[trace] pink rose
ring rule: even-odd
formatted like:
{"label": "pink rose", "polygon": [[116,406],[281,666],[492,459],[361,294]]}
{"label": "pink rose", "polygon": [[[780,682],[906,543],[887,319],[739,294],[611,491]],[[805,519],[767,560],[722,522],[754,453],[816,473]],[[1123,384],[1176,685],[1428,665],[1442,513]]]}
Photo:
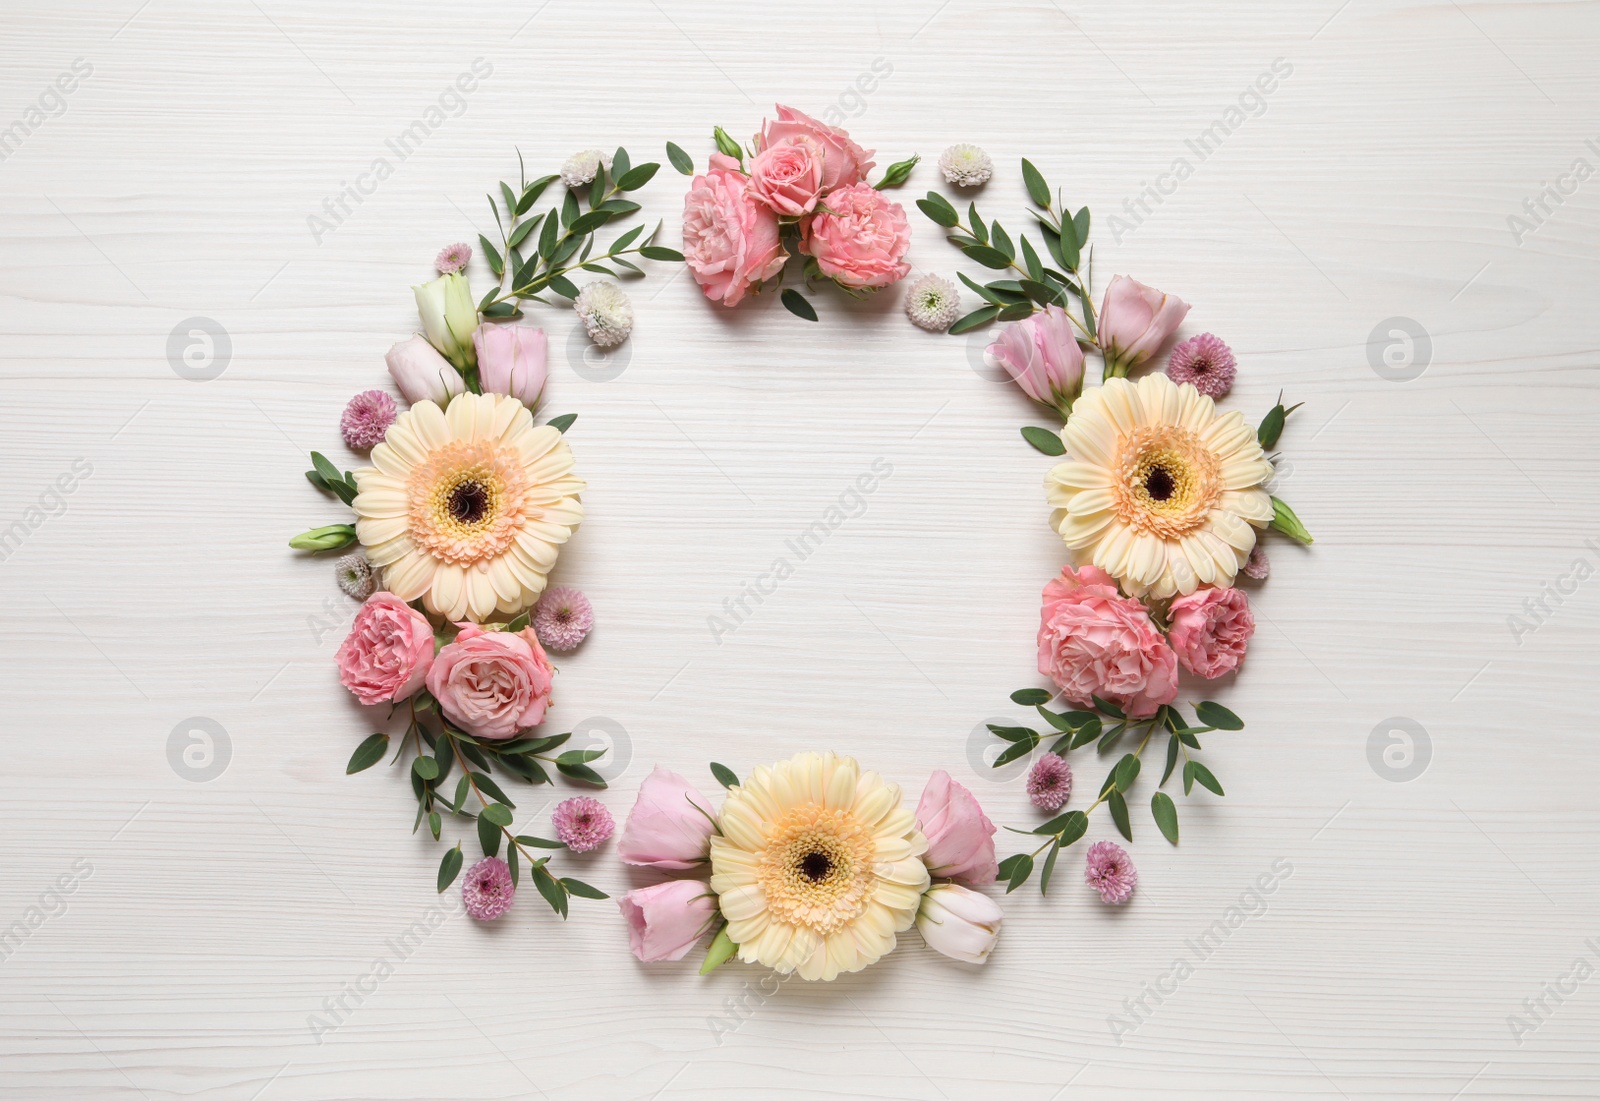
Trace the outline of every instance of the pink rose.
{"label": "pink rose", "polygon": [[432,627],[427,618],[390,592],[379,592],[372,595],[356,613],[351,631],[335,655],[341,682],[365,705],[407,699],[422,687],[433,657],[434,639]]}
{"label": "pink rose", "polygon": [[1190,309],[1188,303],[1124,276],[1115,276],[1107,287],[1103,300],[1098,325],[1100,339],[1107,361],[1106,377],[1126,376],[1128,369],[1148,359],[1177,329]]}
{"label": "pink rose", "polygon": [[707,801],[680,775],[657,766],[642,784],[635,804],[630,812],[617,845],[617,854],[625,863],[673,870],[688,870],[704,862],[708,853],[709,839],[715,829]]}
{"label": "pink rose", "polygon": [[1174,600],[1169,611],[1169,641],[1183,667],[1198,676],[1213,679],[1234,671],[1244,658],[1255,624],[1246,594],[1237,588],[1204,588]]}
{"label": "pink rose", "polygon": [[1069,415],[1074,401],[1081,391],[1084,373],[1084,354],[1073,331],[1071,319],[1060,306],[1051,305],[1027,318],[1007,325],[985,351],[985,361],[1004,370],[1030,399],[1059,411],[1063,418]]}
{"label": "pink rose", "polygon": [[824,209],[802,224],[801,250],[815,258],[821,271],[847,288],[875,288],[889,285],[904,277],[911,269],[903,258],[910,245],[910,229],[903,208],[868,184],[860,183],[828,193]]}
{"label": "pink rose", "polygon": [[537,408],[547,379],[547,338],[543,329],[525,325],[484,323],[474,331],[472,338],[476,352],[482,392],[512,396],[530,408]]}
{"label": "pink rose", "polygon": [[641,962],[674,961],[682,959],[710,924],[717,911],[717,901],[705,882],[697,880],[675,880],[628,892],[616,901],[628,924],[630,948]]}
{"label": "pink rose", "polygon": [[823,176],[823,152],[815,140],[806,136],[797,136],[767,146],[755,155],[751,163],[749,185],[749,194],[781,216],[796,217],[812,212],[821,196]]}
{"label": "pink rose", "polygon": [[917,806],[916,817],[929,844],[924,861],[933,875],[975,885],[993,882],[999,874],[993,837],[997,830],[969,790],[953,780],[947,772],[939,770],[932,774]]}
{"label": "pink rose", "polygon": [[750,288],[777,274],[788,257],[781,245],[777,215],[748,195],[748,178],[735,170],[717,169],[696,177],[685,199],[683,232],[684,256],[692,276],[709,298],[730,307],[738,303]]}
{"label": "pink rose", "polygon": [[1115,581],[1101,569],[1087,565],[1075,571],[1069,566],[1044,587],[1038,642],[1038,670],[1051,678],[1068,700],[1079,707],[1091,706],[1095,694],[1119,706],[1131,718],[1148,718],[1177,695],[1177,657],[1155,627],[1142,603],[1119,595]]}
{"label": "pink rose", "polygon": [[822,188],[825,192],[855,184],[863,180],[875,164],[872,151],[864,149],[853,141],[846,132],[784,105],[777,105],[777,121],[765,123],[762,133],[755,138],[758,152],[790,139],[798,137],[809,138],[816,142],[822,153],[823,169]]}
{"label": "pink rose", "polygon": [[513,738],[519,730],[542,723],[550,700],[554,671],[532,628],[516,633],[485,630],[475,624],[463,624],[454,641],[440,649],[427,676],[427,685],[447,718],[469,734],[483,739],[502,740]]}

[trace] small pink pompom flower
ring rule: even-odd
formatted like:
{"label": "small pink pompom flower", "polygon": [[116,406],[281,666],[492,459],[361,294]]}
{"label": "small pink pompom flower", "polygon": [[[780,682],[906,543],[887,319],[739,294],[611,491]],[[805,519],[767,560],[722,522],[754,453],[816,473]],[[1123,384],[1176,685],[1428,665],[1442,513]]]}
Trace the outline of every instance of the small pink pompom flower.
{"label": "small pink pompom flower", "polygon": [[1266,580],[1270,575],[1270,561],[1259,541],[1250,553],[1249,558],[1241,570],[1247,576],[1255,580]]}
{"label": "small pink pompom flower", "polygon": [[1072,771],[1068,762],[1053,751],[1041,757],[1030,770],[1026,785],[1030,801],[1039,808],[1053,812],[1058,810],[1068,801],[1072,788]]}
{"label": "small pink pompom flower", "polygon": [[475,864],[467,871],[463,884],[463,901],[468,914],[475,919],[485,921],[497,919],[512,905],[515,893],[508,866],[505,861],[497,857],[486,857]]}
{"label": "small pink pompom flower", "polygon": [[472,249],[466,243],[457,243],[448,246],[441,250],[435,261],[435,269],[442,274],[458,273],[466,267],[472,257]]}
{"label": "small pink pompom flower", "polygon": [[1237,361],[1228,345],[1212,333],[1204,333],[1179,343],[1171,352],[1166,374],[1176,384],[1191,383],[1199,392],[1215,399],[1227,394],[1235,377]]}
{"label": "small pink pompom flower", "polygon": [[581,591],[570,587],[558,586],[546,591],[537,604],[533,619],[535,632],[541,643],[549,649],[558,652],[567,652],[576,648],[585,638],[593,626],[594,618],[591,604]]}
{"label": "small pink pompom flower", "polygon": [[1114,904],[1124,903],[1132,894],[1137,884],[1138,875],[1127,853],[1121,846],[1109,841],[1100,841],[1091,846],[1087,855],[1085,874],[1085,881],[1099,893],[1103,902]]}
{"label": "small pink pompom flower", "polygon": [[612,836],[615,828],[613,817],[604,805],[590,797],[580,796],[565,800],[556,807],[552,814],[557,836],[571,851],[579,853],[590,851],[598,847]]}
{"label": "small pink pompom flower", "polygon": [[354,450],[367,451],[384,440],[387,430],[396,420],[396,407],[392,397],[380,390],[367,390],[354,396],[343,411],[340,422],[340,430],[345,443]]}

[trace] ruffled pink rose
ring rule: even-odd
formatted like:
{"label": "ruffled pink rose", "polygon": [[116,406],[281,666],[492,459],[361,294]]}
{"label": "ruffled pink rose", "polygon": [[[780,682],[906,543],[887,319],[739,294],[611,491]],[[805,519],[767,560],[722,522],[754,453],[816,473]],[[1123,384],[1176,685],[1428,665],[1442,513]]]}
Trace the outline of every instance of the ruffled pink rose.
{"label": "ruffled pink rose", "polygon": [[1190,309],[1190,305],[1177,298],[1121,275],[1113,277],[1104,294],[1098,325],[1100,340],[1107,359],[1108,376],[1127,375],[1127,370],[1149,358],[1177,329]]}
{"label": "ruffled pink rose", "polygon": [[708,298],[730,307],[738,303],[750,288],[777,274],[788,257],[780,242],[779,222],[775,213],[748,195],[748,178],[735,170],[717,169],[696,177],[685,199],[683,234],[684,254],[689,270]]}
{"label": "ruffled pink rose", "polygon": [[708,853],[710,837],[715,829],[709,803],[680,775],[657,766],[642,784],[635,804],[630,812],[617,845],[617,854],[625,863],[673,870],[688,870],[704,862]]}
{"label": "ruffled pink rose", "polygon": [[815,258],[822,273],[851,288],[876,288],[890,285],[907,275],[911,266],[903,260],[910,243],[910,227],[902,207],[865,182],[827,193],[824,210],[802,223],[801,250]]}
{"label": "ruffled pink rose", "polygon": [[1119,595],[1115,581],[1103,571],[1089,564],[1074,571],[1070,566],[1044,587],[1038,642],[1038,672],[1051,678],[1068,700],[1079,707],[1091,706],[1094,695],[1118,705],[1130,718],[1147,718],[1177,695],[1177,658],[1153,623],[1142,603]]}
{"label": "ruffled pink rose", "polygon": [[750,162],[749,194],[781,216],[796,217],[812,212],[822,195],[824,153],[815,140],[807,136],[798,136],[765,146]]}
{"label": "ruffled pink rose", "polygon": [[434,638],[432,627],[427,618],[390,592],[379,592],[372,595],[356,613],[351,631],[336,653],[341,683],[366,705],[410,698],[424,683],[433,658]]}
{"label": "ruffled pink rose", "polygon": [[717,911],[717,902],[705,882],[697,880],[675,880],[628,892],[616,901],[628,924],[630,948],[641,962],[674,961],[682,959],[708,927]]}
{"label": "ruffled pink rose", "polygon": [[1065,419],[1082,388],[1084,373],[1084,354],[1077,341],[1069,315],[1059,306],[1051,305],[1027,318],[1007,325],[985,351],[985,362],[1003,369],[1032,401],[1057,409]]}
{"label": "ruffled pink rose", "polygon": [[482,392],[512,396],[530,408],[538,407],[547,378],[547,336],[542,328],[512,323],[484,323],[474,331],[472,338],[476,353]]}
{"label": "ruffled pink rose", "polygon": [[917,806],[916,817],[929,844],[924,860],[932,875],[976,885],[993,882],[999,873],[993,837],[997,830],[969,790],[953,780],[947,772],[939,770],[932,774]]}
{"label": "ruffled pink rose", "polygon": [[822,153],[823,167],[822,188],[825,192],[859,183],[874,166],[873,151],[864,149],[852,140],[846,131],[836,128],[792,108],[780,104],[776,106],[778,120],[765,123],[763,130],[756,138],[758,152],[795,137],[809,138],[816,142]]}
{"label": "ruffled pink rose", "polygon": [[523,729],[541,724],[550,701],[554,671],[532,628],[516,633],[485,630],[475,624],[463,624],[455,640],[440,650],[427,674],[427,685],[447,718],[472,736],[493,740],[510,739]]}
{"label": "ruffled pink rose", "polygon": [[1183,667],[1192,673],[1207,679],[1213,679],[1234,671],[1244,658],[1255,624],[1246,594],[1237,588],[1205,588],[1173,600],[1169,613],[1169,641]]}

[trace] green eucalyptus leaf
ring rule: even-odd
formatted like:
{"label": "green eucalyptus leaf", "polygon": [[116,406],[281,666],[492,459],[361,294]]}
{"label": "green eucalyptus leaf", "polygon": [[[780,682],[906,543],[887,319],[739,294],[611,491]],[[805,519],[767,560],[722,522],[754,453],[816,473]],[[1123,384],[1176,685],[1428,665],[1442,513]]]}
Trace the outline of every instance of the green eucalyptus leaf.
{"label": "green eucalyptus leaf", "polygon": [[677,171],[687,176],[693,176],[695,171],[692,157],[675,143],[669,141],[665,144],[669,161]]}
{"label": "green eucalyptus leaf", "polygon": [[1204,701],[1195,705],[1194,709],[1200,721],[1216,729],[1228,731],[1242,730],[1245,724],[1235,713],[1220,704],[1210,701]]}
{"label": "green eucalyptus leaf", "polygon": [[1011,869],[1006,892],[1008,894],[1014,891],[1025,883],[1033,870],[1033,859],[1031,855],[1025,854],[1017,854],[1018,858]]}
{"label": "green eucalyptus leaf", "polygon": [[681,252],[667,247],[656,245],[646,245],[639,248],[639,253],[647,259],[669,262],[682,262],[684,258]]}
{"label": "green eucalyptus leaf", "polygon": [[388,735],[383,733],[374,733],[362,741],[357,747],[348,761],[346,771],[347,775],[356,773],[371,767],[380,761],[386,755],[390,740]]}
{"label": "green eucalyptus leaf", "polygon": [[554,427],[564,435],[577,418],[578,414],[564,414],[553,418],[547,422],[548,426]]}
{"label": "green eucalyptus leaf", "polygon": [[1151,808],[1152,815],[1162,834],[1171,844],[1176,845],[1179,841],[1179,830],[1177,813],[1173,800],[1163,792],[1157,791],[1152,795]]}
{"label": "green eucalyptus leaf", "polygon": [[1050,198],[1050,190],[1042,175],[1028,159],[1022,158],[1021,165],[1023,179],[1031,200],[1037,206],[1048,209],[1051,205]]}
{"label": "green eucalyptus leaf", "polygon": [[1219,782],[1207,767],[1197,761],[1190,760],[1185,767],[1187,780],[1188,774],[1192,772],[1193,780],[1198,782],[1218,796],[1224,796],[1223,789]]}
{"label": "green eucalyptus leaf", "polygon": [[1047,894],[1049,884],[1061,846],[1061,841],[1058,837],[1049,850],[1042,868],[1040,877],[1041,895]]}
{"label": "green eucalyptus leaf", "polygon": [[729,789],[739,786],[739,778],[735,772],[726,766],[716,762],[711,762],[709,767],[715,779],[725,788]]}
{"label": "green eucalyptus leaf", "polygon": [[998,316],[1001,308],[997,305],[987,305],[964,316],[953,323],[948,332],[953,336],[979,327],[992,321]]}
{"label": "green eucalyptus leaf", "polygon": [[487,858],[497,855],[502,835],[501,830],[490,819],[480,816],[477,821],[476,826],[482,852]]}
{"label": "green eucalyptus leaf", "polygon": [[785,288],[781,293],[781,302],[788,311],[803,319],[815,322],[819,319],[814,308],[807,298],[792,288]]}
{"label": "green eucalyptus leaf", "polygon": [[957,226],[961,220],[959,214],[955,209],[944,197],[935,192],[929,191],[926,198],[916,200],[916,204],[926,216],[942,227],[949,228]]}
{"label": "green eucalyptus leaf", "polygon": [[1041,706],[1047,704],[1053,698],[1050,692],[1039,688],[1024,688],[1013,692],[1010,697],[1012,702],[1023,706]]}
{"label": "green eucalyptus leaf", "polygon": [[459,844],[445,852],[441,860],[437,875],[437,893],[443,893],[454,881],[459,873],[464,859]]}
{"label": "green eucalyptus leaf", "polygon": [[597,900],[604,900],[610,897],[605,893],[594,887],[582,881],[569,877],[561,877],[559,881],[569,894],[580,897]]}
{"label": "green eucalyptus leaf", "polygon": [[1021,429],[1022,437],[1037,450],[1048,456],[1059,456],[1065,454],[1065,447],[1058,433],[1049,429],[1035,426],[1026,426]]}
{"label": "green eucalyptus leaf", "polygon": [[1120,791],[1113,790],[1107,798],[1108,810],[1119,832],[1129,841],[1133,841],[1128,807],[1125,799]]}

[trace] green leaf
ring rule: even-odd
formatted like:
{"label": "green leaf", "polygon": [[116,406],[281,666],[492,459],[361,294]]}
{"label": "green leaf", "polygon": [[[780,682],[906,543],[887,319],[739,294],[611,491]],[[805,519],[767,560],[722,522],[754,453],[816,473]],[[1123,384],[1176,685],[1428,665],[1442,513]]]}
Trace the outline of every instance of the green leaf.
{"label": "green leaf", "polygon": [[1052,845],[1046,857],[1041,873],[1040,881],[1041,889],[1041,895],[1046,895],[1051,878],[1061,846],[1059,837]]}
{"label": "green leaf", "polygon": [[1091,698],[1095,706],[1101,713],[1120,719],[1126,718],[1124,712],[1116,705],[1096,695],[1092,695]]}
{"label": "green leaf", "polygon": [[1035,731],[1028,728],[1008,726],[1002,726],[994,724],[986,724],[988,731],[1009,742],[1015,742],[1023,740],[1031,740],[1035,745],[1041,736]]}
{"label": "green leaf", "polygon": [[607,894],[584,882],[570,877],[562,877],[559,881],[569,894],[589,899],[602,900],[609,898]]}
{"label": "green leaf", "polygon": [[349,760],[346,770],[347,775],[362,771],[372,766],[382,759],[386,754],[389,743],[389,735],[382,733],[374,733],[360,743]]}
{"label": "green leaf", "polygon": [[1179,755],[1181,743],[1176,734],[1170,734],[1168,743],[1165,766],[1160,784],[1157,786],[1164,786],[1172,773]]}
{"label": "green leaf", "polygon": [[693,176],[695,171],[692,157],[673,142],[667,141],[666,148],[669,161],[677,171],[687,176]]}
{"label": "green leaf", "polygon": [[507,243],[509,247],[515,248],[523,243],[532,232],[540,226],[542,220],[541,216],[521,222],[513,231]]}
{"label": "green leaf", "polygon": [[1223,796],[1224,792],[1220,784],[1207,767],[1197,761],[1190,760],[1185,766],[1186,795],[1192,786],[1190,781],[1191,773],[1193,781],[1197,781],[1218,796]]}
{"label": "green leaf", "polygon": [[1045,428],[1034,426],[1026,426],[1021,429],[1022,437],[1037,450],[1048,456],[1059,456],[1065,454],[1065,447],[1058,433]]}
{"label": "green leaf", "polygon": [[725,923],[713,939],[699,970],[699,974],[703,976],[709,974],[733,957],[739,948],[729,937]]}
{"label": "green leaf", "polygon": [[1033,859],[1031,855],[1022,853],[1013,858],[1015,862],[1010,870],[1006,892],[1011,893],[1024,884],[1031,874],[1033,867]]}
{"label": "green leaf", "polygon": [[544,868],[531,869],[533,881],[540,894],[558,915],[565,918],[568,912],[567,892],[564,886]]}
{"label": "green leaf", "polygon": [[1065,294],[1058,288],[1033,279],[1019,281],[1020,285],[1029,298],[1041,305],[1055,305],[1065,308],[1066,302]]}
{"label": "green leaf", "polygon": [[543,752],[563,744],[571,738],[571,732],[537,738],[525,738],[506,743],[498,748],[502,754],[518,754]]}
{"label": "green leaf", "polygon": [[568,229],[569,234],[578,235],[589,234],[610,220],[613,216],[610,212],[603,210],[592,210],[579,216]]}
{"label": "green leaf", "polygon": [[929,191],[926,198],[916,200],[916,204],[926,216],[942,227],[949,228],[957,226],[961,220],[959,214],[955,209],[944,197],[935,192]]}
{"label": "green leaf", "polygon": [[1076,239],[1076,244],[1079,249],[1087,247],[1090,233],[1091,217],[1089,209],[1085,206],[1078,211],[1072,220]]}
{"label": "green leaf", "polygon": [[991,241],[994,248],[1005,256],[1008,262],[1013,261],[1016,255],[1016,248],[1009,235],[1003,228],[997,219],[993,224]]}
{"label": "green leaf", "polygon": [[991,269],[1002,270],[1010,267],[1010,262],[1005,254],[986,244],[967,244],[963,246],[963,253],[975,262]]}
{"label": "green leaf", "polygon": [[1064,232],[1058,237],[1059,252],[1053,252],[1056,258],[1068,272],[1076,273],[1081,259],[1081,247],[1075,233]]}
{"label": "green leaf", "polygon": [[1120,833],[1129,841],[1133,841],[1128,807],[1125,799],[1121,792],[1113,790],[1107,798],[1108,808],[1111,816]]}
{"label": "green leaf", "polygon": [[[514,808],[516,804],[508,798],[496,782],[483,772],[473,772],[472,780],[480,791],[486,793],[507,806]],[[462,743],[462,748],[469,758],[482,755],[472,752],[477,748],[467,743]]]}
{"label": "green leaf", "polygon": [[1045,268],[1032,245],[1024,233],[1020,240],[1020,244],[1025,266],[1034,281],[1042,283],[1045,278]]}
{"label": "green leaf", "polygon": [[1130,753],[1123,756],[1113,770],[1113,775],[1116,787],[1119,792],[1125,793],[1130,790],[1141,769],[1140,758]]}
{"label": "green leaf", "polygon": [[328,484],[317,471],[313,469],[304,472],[307,479],[317,488],[325,492],[333,492],[332,488]]}
{"label": "green leaf", "polygon": [[548,187],[551,184],[561,177],[557,174],[550,174],[528,184],[518,205],[522,212],[530,208]]}
{"label": "green leaf", "polygon": [[977,212],[975,202],[969,203],[968,222],[974,237],[982,244],[987,244],[989,239],[987,225]]}
{"label": "green leaf", "polygon": [[1086,813],[1082,811],[1074,811],[1067,814],[1060,830],[1062,846],[1069,846],[1084,836],[1088,828],[1088,818]]}
{"label": "green leaf", "polygon": [[1311,544],[1314,540],[1290,506],[1273,495],[1271,499],[1274,511],[1274,517],[1270,525],[1274,529],[1303,544]]}
{"label": "green leaf", "polygon": [[432,757],[420,756],[413,761],[413,771],[425,781],[433,780],[438,777],[440,770],[438,761]]}
{"label": "green leaf", "polygon": [[987,305],[964,316],[953,323],[948,331],[952,336],[977,328],[994,320],[1000,311],[1000,307],[995,305]]}
{"label": "green leaf", "polygon": [[1102,737],[1100,744],[1097,748],[1097,752],[1105,752],[1113,747],[1127,729],[1129,724],[1125,720],[1107,729]]}
{"label": "green leaf", "polygon": [[587,765],[581,764],[569,764],[557,763],[558,772],[571,779],[590,784],[597,787],[604,788],[608,785],[603,777]]}
{"label": "green leaf", "polygon": [[1032,752],[1038,742],[1038,736],[1029,731],[1030,737],[1014,742],[998,755],[994,761],[992,767],[999,768]]}
{"label": "green leaf", "polygon": [[453,812],[459,812],[470,789],[470,784],[468,776],[464,775],[458,781],[452,806]]}
{"label": "green leaf", "polygon": [[670,262],[682,262],[684,258],[681,252],[667,247],[656,245],[644,245],[639,250],[640,255],[648,259]]}
{"label": "green leaf", "polygon": [[716,762],[711,762],[709,767],[715,779],[725,788],[730,789],[739,786],[739,778],[735,772],[726,766]]}
{"label": "green leaf", "polygon": [[1076,727],[1066,715],[1052,712],[1038,704],[1035,709],[1056,730],[1069,733],[1075,731]]}
{"label": "green leaf", "polygon": [[1030,316],[1033,311],[1032,305],[1026,301],[1020,301],[1003,306],[996,318],[1001,321],[1013,321],[1022,320]]}
{"label": "green leaf", "polygon": [[570,428],[577,418],[577,414],[565,414],[552,418],[547,422],[548,426],[554,427],[563,434]]}
{"label": "green leaf", "polygon": [[1073,738],[1069,748],[1076,749],[1095,741],[1102,735],[1102,724],[1098,717],[1091,716],[1091,719],[1084,724]]}
{"label": "green leaf", "polygon": [[451,885],[459,873],[464,859],[459,844],[445,852],[441,861],[437,875],[437,892],[441,893]]}
{"label": "green leaf", "polygon": [[503,804],[495,803],[483,808],[479,815],[480,819],[486,820],[500,827],[509,827],[513,819],[512,810]]}
{"label": "green leaf", "polygon": [[342,476],[336,467],[331,462],[318,452],[312,451],[310,455],[313,465],[319,475],[327,482],[342,482]]}
{"label": "green leaf", "polygon": [[509,186],[503,180],[499,184],[500,189],[507,213],[511,215],[515,214],[518,203],[518,198]]}
{"label": "green leaf", "polygon": [[660,167],[659,163],[649,162],[631,168],[615,181],[618,189],[624,192],[637,190],[645,186],[653,177]]}
{"label": "green leaf", "polygon": [[580,215],[580,208],[575,191],[568,189],[565,194],[562,204],[560,217],[562,226],[570,228],[572,224]]}
{"label": "green leaf", "polygon": [[485,856],[490,857],[497,855],[502,835],[501,831],[491,820],[480,816],[476,824],[480,845]]}
{"label": "green leaf", "polygon": [[1048,691],[1038,688],[1025,688],[1013,692],[1010,697],[1012,702],[1023,706],[1041,706],[1048,703],[1053,697]]}
{"label": "green leaf", "polygon": [[603,211],[611,214],[613,219],[636,212],[641,208],[640,204],[628,200],[610,199],[601,203],[593,209],[597,211]]}
{"label": "green leaf", "polygon": [[[539,241],[538,250],[539,255],[547,260],[551,257],[557,245],[560,226],[558,219],[552,215],[545,218]],[[521,276],[519,272],[518,282],[521,283]]]}
{"label": "green leaf", "polygon": [[631,169],[631,159],[625,148],[619,147],[614,154],[610,170],[614,180],[623,176]]}
{"label": "green leaf", "polygon": [[1238,716],[1226,707],[1211,701],[1204,701],[1193,706],[1201,722],[1219,730],[1234,731],[1244,729],[1244,723]]}
{"label": "green leaf", "polygon": [[508,846],[506,859],[511,882],[514,889],[518,884],[520,875],[519,864],[519,854],[516,845]]}
{"label": "green leaf", "polygon": [[1281,403],[1274,406],[1266,415],[1260,423],[1257,434],[1260,446],[1265,449],[1269,449],[1275,446],[1284,428],[1286,419],[1286,411]]}
{"label": "green leaf", "polygon": [[1028,159],[1023,158],[1021,162],[1022,174],[1026,188],[1033,203],[1042,208],[1049,209],[1051,205],[1050,198],[1050,190],[1042,175]]}
{"label": "green leaf", "polygon": [[607,254],[614,254],[626,250],[642,233],[645,227],[640,225],[629,230],[616,240],[607,250]]}
{"label": "green leaf", "polygon": [[531,847],[554,849],[560,849],[565,847],[563,842],[530,835],[517,835],[515,839],[520,844]]}
{"label": "green leaf", "polygon": [[587,750],[569,750],[557,756],[557,764],[586,764],[604,756],[608,751],[604,749],[591,749]]}
{"label": "green leaf", "polygon": [[508,633],[519,633],[528,627],[530,620],[530,615],[529,611],[524,611],[509,622],[505,628]]}
{"label": "green leaf", "polygon": [[438,812],[430,811],[427,816],[428,823],[430,832],[436,842],[440,838],[442,819]]}
{"label": "green leaf", "polygon": [[1179,830],[1177,813],[1173,800],[1163,792],[1157,791],[1152,795],[1151,806],[1152,815],[1162,834],[1171,844],[1176,845],[1179,841]]}
{"label": "green leaf", "polygon": [[915,155],[908,159],[893,163],[886,169],[884,177],[873,187],[878,190],[899,187],[905,183],[909,178],[915,165],[920,161],[920,156]]}
{"label": "green leaf", "polygon": [[496,276],[503,276],[504,268],[504,262],[500,253],[486,237],[480,234],[478,238],[483,253],[491,269]]}
{"label": "green leaf", "polygon": [[813,322],[818,321],[818,316],[814,308],[807,298],[792,288],[785,288],[781,293],[781,301],[785,308],[797,316]]}

